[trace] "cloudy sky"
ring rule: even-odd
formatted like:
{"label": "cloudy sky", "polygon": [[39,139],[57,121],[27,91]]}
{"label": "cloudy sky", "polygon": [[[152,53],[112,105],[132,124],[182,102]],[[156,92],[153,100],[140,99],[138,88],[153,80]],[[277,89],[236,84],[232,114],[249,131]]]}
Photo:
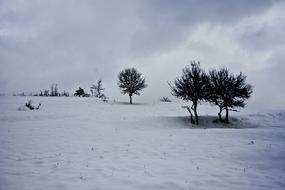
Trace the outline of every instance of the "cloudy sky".
{"label": "cloudy sky", "polygon": [[285,102],[285,52],[285,1],[256,0],[126,0],[122,1],[70,0],[0,0],[0,93],[35,92],[44,89],[48,89],[52,83],[57,83],[60,89],[72,92],[80,86],[88,90],[91,85],[101,77],[106,88],[106,96],[127,101],[127,97],[121,96],[116,83],[118,72],[127,67],[135,67],[146,76],[148,87],[137,100],[144,101],[156,100],[163,96],[171,96],[166,81],[172,81],[181,74],[181,69],[189,64],[190,60],[199,60],[205,69],[216,68],[226,66],[234,73],[242,72],[248,76],[247,81],[255,86],[253,96],[249,103],[249,107],[268,108],[285,108]]}

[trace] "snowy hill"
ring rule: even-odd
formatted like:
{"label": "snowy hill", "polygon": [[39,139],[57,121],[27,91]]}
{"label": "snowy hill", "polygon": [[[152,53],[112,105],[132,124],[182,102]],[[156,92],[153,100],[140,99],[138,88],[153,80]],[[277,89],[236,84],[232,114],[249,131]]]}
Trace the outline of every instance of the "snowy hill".
{"label": "snowy hill", "polygon": [[168,190],[192,189],[197,190],[220,189],[285,189],[285,111],[274,111],[245,115],[235,114],[230,126],[211,122],[217,117],[208,115],[217,115],[211,110],[199,110],[201,115],[201,124],[198,128],[190,125],[189,118],[186,111],[181,108],[182,104],[174,102],[168,103],[161,102],[130,105],[124,103],[111,101],[107,103],[99,101],[93,98],[54,98],[32,97],[35,104],[42,102],[42,107],[38,110],[17,111],[22,106],[28,101],[30,97],[0,97],[0,189],[6,190],[13,189],[25,190],[40,189],[94,189],[102,190],[119,189],[159,189]]}

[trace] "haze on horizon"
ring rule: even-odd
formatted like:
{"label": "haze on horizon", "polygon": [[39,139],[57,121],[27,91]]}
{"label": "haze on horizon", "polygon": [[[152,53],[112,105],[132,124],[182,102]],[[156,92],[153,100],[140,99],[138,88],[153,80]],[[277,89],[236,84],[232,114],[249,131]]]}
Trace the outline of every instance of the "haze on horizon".
{"label": "haze on horizon", "polygon": [[156,100],[163,96],[171,96],[167,81],[173,81],[176,77],[181,75],[181,70],[192,60],[200,61],[203,68],[208,69],[226,66],[234,73],[242,72],[248,76],[247,81],[255,86],[252,97],[249,101],[248,107],[263,109],[281,109],[285,107],[284,95],[285,91],[285,63],[285,40],[284,36],[285,24],[285,1],[271,0],[220,0],[216,1],[208,0],[181,0],[177,1],[165,0],[128,0],[124,1],[60,0],[41,1],[35,0],[0,0],[0,93],[35,92],[49,88],[52,83],[58,84],[60,90],[67,90],[71,93],[80,86],[89,91],[89,87],[102,77],[106,95],[112,99],[128,99],[121,95],[117,85],[117,75],[120,70],[130,67],[136,67],[146,78],[148,86],[137,99],[143,101]]}

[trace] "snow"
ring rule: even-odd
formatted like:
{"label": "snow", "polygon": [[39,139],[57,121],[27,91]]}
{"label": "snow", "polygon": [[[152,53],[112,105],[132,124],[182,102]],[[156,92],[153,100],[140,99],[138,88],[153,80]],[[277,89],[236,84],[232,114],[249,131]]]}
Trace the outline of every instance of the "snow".
{"label": "snow", "polygon": [[[198,128],[190,125],[188,113],[180,107],[185,104],[178,102],[165,103],[161,102],[129,104],[120,102],[101,102],[94,98],[13,97],[0,97],[0,189],[7,190],[62,189],[96,189],[101,190],[124,189],[154,189],[173,190],[244,189],[285,189],[285,111],[267,111],[245,115],[235,114],[230,126],[211,122],[216,118],[216,113],[209,108],[199,110],[201,116],[201,124]],[[36,106],[40,102],[43,106],[38,110],[25,110],[19,109],[31,98]]]}

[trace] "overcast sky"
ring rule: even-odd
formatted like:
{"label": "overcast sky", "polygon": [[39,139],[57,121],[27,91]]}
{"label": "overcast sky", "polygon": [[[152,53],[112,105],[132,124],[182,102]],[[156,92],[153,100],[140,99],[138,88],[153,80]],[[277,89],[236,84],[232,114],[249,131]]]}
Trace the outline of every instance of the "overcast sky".
{"label": "overcast sky", "polygon": [[106,91],[106,95],[113,99],[123,100],[128,98],[121,95],[116,83],[118,72],[126,67],[135,67],[145,75],[149,87],[142,92],[141,97],[133,97],[140,101],[155,101],[162,96],[167,96],[171,97],[167,81],[173,81],[176,77],[181,75],[182,68],[189,64],[190,60],[199,60],[205,69],[226,66],[234,73],[242,72],[248,76],[247,81],[255,86],[252,98],[249,102],[249,107],[268,108],[285,108],[285,11],[285,1],[253,0],[148,0],[101,1],[89,0],[0,0],[0,92],[4,93],[29,92],[37,92],[43,89],[48,89],[52,83],[57,83],[61,90],[67,90],[71,93],[80,86],[89,91],[91,84],[102,78]]}

